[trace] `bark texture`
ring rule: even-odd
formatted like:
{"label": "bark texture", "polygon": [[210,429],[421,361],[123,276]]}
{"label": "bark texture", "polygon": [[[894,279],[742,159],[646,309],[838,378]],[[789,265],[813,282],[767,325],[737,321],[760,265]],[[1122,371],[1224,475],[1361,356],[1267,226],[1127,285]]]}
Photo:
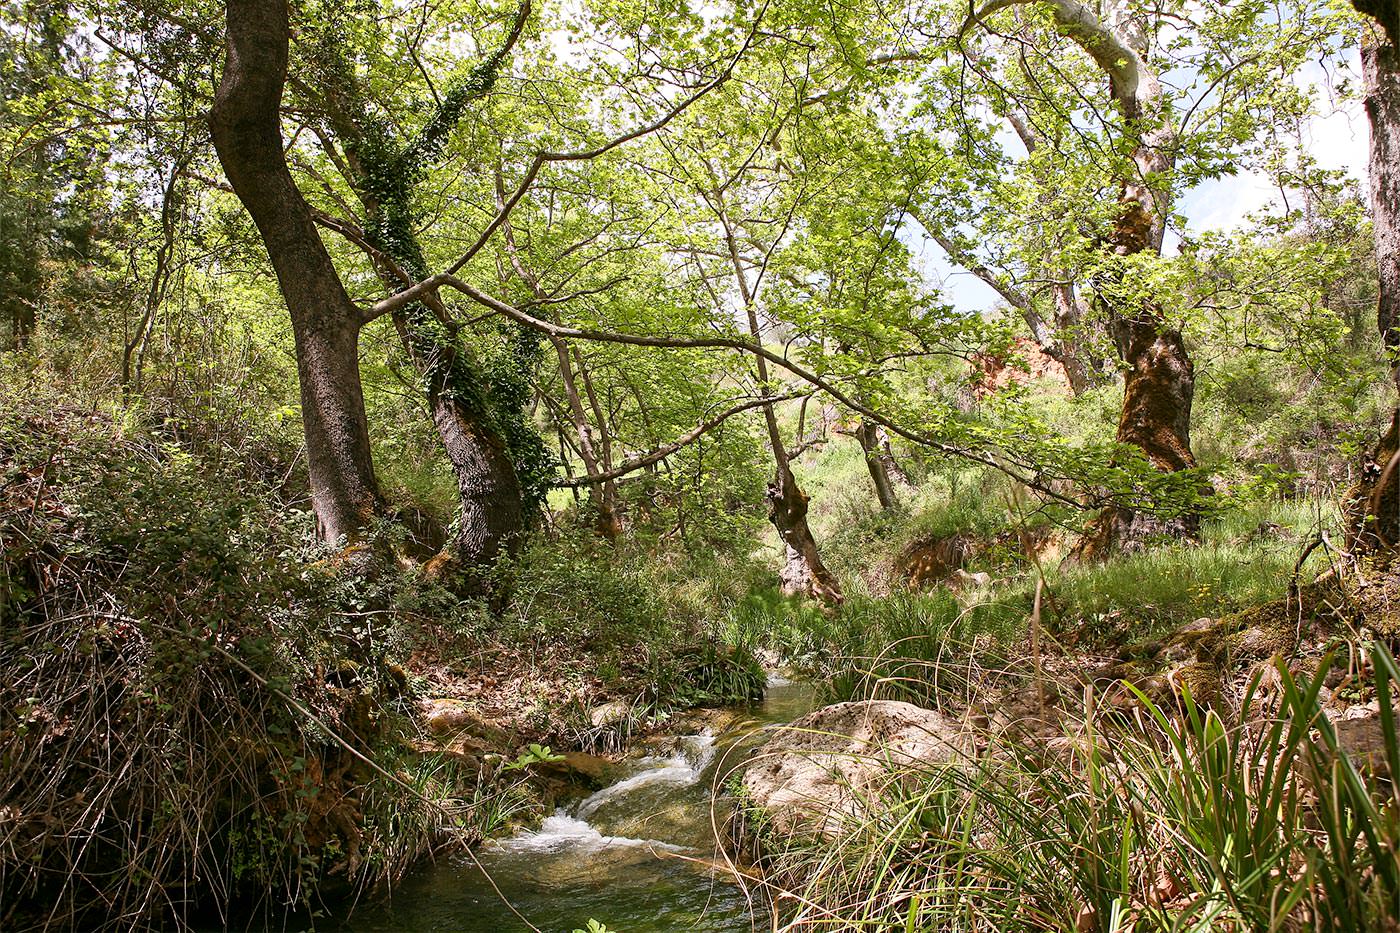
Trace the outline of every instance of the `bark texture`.
{"label": "bark texture", "polygon": [[1072,393],[1078,397],[1097,383],[1103,368],[1103,361],[1092,352],[1083,338],[1083,317],[1081,301],[1072,282],[1062,281],[1051,285],[1055,330],[1059,336],[1052,347],[1041,346],[1045,353],[1063,365]]}
{"label": "bark texture", "polygon": [[[1395,36],[1384,42],[1367,43],[1361,55],[1366,94],[1365,104],[1371,128],[1369,171],[1379,277],[1378,326],[1392,368],[1392,377],[1400,383],[1400,298],[1400,47]],[[1392,19],[1399,3],[1388,2]]]}
{"label": "bark texture", "polygon": [[1393,549],[1400,541],[1400,408],[1398,408],[1388,429],[1364,462],[1362,480],[1349,493],[1347,504],[1348,525],[1346,542],[1348,551],[1355,555],[1363,555]]}
{"label": "bark texture", "polygon": [[[1166,473],[1196,467],[1190,444],[1190,422],[1194,391],[1194,367],[1179,331],[1165,326],[1155,308],[1147,307],[1127,315],[1108,307],[1109,325],[1118,353],[1126,366],[1124,377],[1124,400],[1115,440],[1139,448],[1155,468]],[[1116,552],[1129,553],[1143,549],[1154,540],[1169,539],[1195,541],[1199,536],[1200,518],[1196,512],[1167,516],[1143,513],[1124,506],[1110,506],[1093,521],[1071,555],[1077,560],[1092,561]]]}
{"label": "bark texture", "polygon": [[[1104,244],[1112,255],[1122,257],[1161,250],[1171,200],[1167,177],[1173,167],[1175,131],[1166,107],[1161,80],[1149,62],[1150,40],[1138,11],[1122,0],[1110,0],[1093,7],[1071,0],[1039,0],[1051,13],[1060,32],[1080,45],[1108,77],[1111,97],[1120,112],[1131,142],[1131,167],[1121,180],[1120,213]],[[1138,447],[1159,471],[1177,471],[1195,466],[1189,432],[1194,386],[1194,369],[1180,332],[1168,326],[1154,302],[1136,298],[1125,308],[1110,298],[1122,273],[1114,271],[1100,277],[1097,298],[1120,357],[1126,366],[1124,402],[1116,440]],[[1116,551],[1134,551],[1158,536],[1195,539],[1199,528],[1199,516],[1157,517],[1119,506],[1109,508],[1095,520],[1074,552],[1078,559],[1094,559]],[[1038,0],[993,0],[985,11]]]}
{"label": "bark texture", "polygon": [[457,528],[442,550],[424,569],[431,575],[455,565],[478,569],[489,568],[498,557],[518,546],[523,536],[525,520],[520,482],[503,438],[481,414],[481,404],[464,397],[467,368],[452,343],[424,337],[433,330],[423,317],[431,313],[421,305],[394,314],[394,323],[406,351],[425,384],[429,410],[444,451],[456,477],[459,500]]}
{"label": "bark texture", "polygon": [[346,293],[314,225],[313,216],[287,168],[280,125],[280,106],[286,78],[290,29],[286,0],[227,0],[227,60],[209,120],[214,145],[228,181],[251,216],[266,247],[290,315],[295,342],[312,501],[320,535],[324,541],[354,540],[381,503],[372,463],[357,351],[361,314]]}
{"label": "bark texture", "polygon": [[[1394,380],[1400,389],[1400,272],[1400,4],[1393,0],[1356,0],[1355,8],[1376,18],[1382,29],[1364,41],[1361,56],[1366,98],[1365,104],[1371,128],[1369,163],[1370,189],[1379,278],[1377,322]],[[1392,549],[1400,542],[1400,407],[1397,408],[1389,428],[1362,465],[1362,479],[1347,497],[1347,547],[1354,555]]]}

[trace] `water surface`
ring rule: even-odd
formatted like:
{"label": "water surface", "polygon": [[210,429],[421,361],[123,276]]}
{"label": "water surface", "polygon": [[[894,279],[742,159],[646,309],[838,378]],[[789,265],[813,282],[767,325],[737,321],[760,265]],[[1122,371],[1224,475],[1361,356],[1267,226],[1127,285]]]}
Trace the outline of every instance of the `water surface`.
{"label": "water surface", "polygon": [[570,933],[594,917],[618,933],[737,933],[768,928],[768,913],[761,891],[747,892],[733,881],[716,840],[720,818],[713,812],[712,795],[760,739],[764,725],[789,721],[810,709],[811,688],[774,678],[762,703],[746,710],[738,722],[649,744],[621,761],[610,785],[553,813],[537,829],[485,845],[475,853],[481,869],[465,854],[416,871],[398,887],[391,901],[362,907],[340,927],[343,933],[526,933],[530,928],[521,916],[545,933]]}

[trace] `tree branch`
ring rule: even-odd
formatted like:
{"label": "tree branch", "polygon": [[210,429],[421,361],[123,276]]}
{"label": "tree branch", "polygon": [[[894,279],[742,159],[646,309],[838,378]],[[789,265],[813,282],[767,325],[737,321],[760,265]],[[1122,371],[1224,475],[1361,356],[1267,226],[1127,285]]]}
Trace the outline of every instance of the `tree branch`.
{"label": "tree branch", "polygon": [[780,396],[765,396],[738,404],[699,424],[693,429],[675,440],[640,457],[630,459],[615,468],[595,475],[573,478],[555,482],[555,488],[575,488],[611,481],[660,461],[682,449],[735,415],[766,405],[810,395],[813,390],[803,393],[795,392]]}
{"label": "tree branch", "polygon": [[536,154],[520,183],[499,208],[495,216],[463,254],[446,270],[449,275],[457,273],[483,248],[531,187],[543,166],[548,163],[591,160],[629,142],[662,129],[704,96],[727,81],[756,38],[759,26],[767,10],[768,0],[766,0],[754,18],[753,25],[740,48],[719,74],[677,105],[652,122],[611,139],[593,148],[565,152],[541,151]]}
{"label": "tree branch", "polygon": [[988,454],[955,446],[901,425],[854,399],[828,379],[759,344],[732,337],[670,337],[624,334],[563,326],[542,320],[482,291],[453,275],[444,273],[436,275],[377,304],[370,310],[369,319],[422,299],[427,294],[443,287],[453,288],[480,304],[538,332],[557,337],[649,347],[683,349],[729,349],[747,353],[773,364],[824,392],[841,404],[907,440],[940,452],[989,466],[1047,497],[1077,509],[1091,507],[1056,491],[1033,476],[1028,476]]}

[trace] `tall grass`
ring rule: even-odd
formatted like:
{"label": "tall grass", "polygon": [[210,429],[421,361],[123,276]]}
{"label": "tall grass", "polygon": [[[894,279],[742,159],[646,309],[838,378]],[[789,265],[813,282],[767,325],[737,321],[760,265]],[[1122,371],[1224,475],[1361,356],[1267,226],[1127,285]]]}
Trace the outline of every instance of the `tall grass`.
{"label": "tall grass", "polygon": [[1236,718],[1203,708],[1186,692],[1171,709],[1138,694],[1130,711],[1088,695],[1075,727],[1058,744],[1031,746],[995,740],[982,758],[896,770],[881,793],[831,839],[797,841],[779,854],[773,876],[792,881],[782,930],[1074,931],[1390,930],[1400,928],[1400,831],[1395,787],[1383,775],[1399,773],[1400,757],[1391,704],[1400,672],[1386,647],[1370,647],[1382,742],[1374,768],[1348,757],[1318,702],[1330,664],[1299,680],[1281,663],[1253,683]]}
{"label": "tall grass", "polygon": [[[779,596],[773,589],[756,589],[731,605],[724,638],[732,643],[765,645],[823,686],[825,700],[835,701],[874,696],[934,705],[965,687],[965,677],[953,675],[952,659],[958,658],[964,673],[982,677],[1026,656],[1037,581],[1036,569],[1023,561],[1015,566],[993,567],[991,584],[958,592],[939,586],[924,591],[896,588],[889,596],[873,597],[853,586],[844,606],[825,610]],[[1150,643],[1198,617],[1215,618],[1269,602],[1288,589],[1303,536],[1334,517],[1316,503],[1273,501],[1229,513],[1210,522],[1200,546],[1168,545],[1094,565],[1046,564],[1041,621],[1047,650],[1059,643],[1116,651],[1137,643]],[[1302,570],[1305,576],[1323,569],[1319,554]]]}

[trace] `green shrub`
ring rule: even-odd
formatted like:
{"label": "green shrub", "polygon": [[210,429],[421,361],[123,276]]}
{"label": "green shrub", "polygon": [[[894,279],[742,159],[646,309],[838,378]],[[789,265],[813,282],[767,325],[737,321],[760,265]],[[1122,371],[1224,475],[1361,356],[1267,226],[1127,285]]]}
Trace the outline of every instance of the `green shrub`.
{"label": "green shrub", "polygon": [[356,887],[395,877],[423,853],[466,828],[438,805],[456,779],[443,764],[403,756],[401,743],[408,707],[405,676],[392,660],[397,639],[382,610],[393,601],[393,583],[352,584],[310,544],[306,517],[279,509],[273,491],[171,442],[100,417],[12,396],[0,403],[0,787],[6,810],[0,822],[0,887],[6,895],[0,922],[8,930],[48,924],[132,928],[189,920],[193,910],[246,909],[285,910],[336,884]]}

